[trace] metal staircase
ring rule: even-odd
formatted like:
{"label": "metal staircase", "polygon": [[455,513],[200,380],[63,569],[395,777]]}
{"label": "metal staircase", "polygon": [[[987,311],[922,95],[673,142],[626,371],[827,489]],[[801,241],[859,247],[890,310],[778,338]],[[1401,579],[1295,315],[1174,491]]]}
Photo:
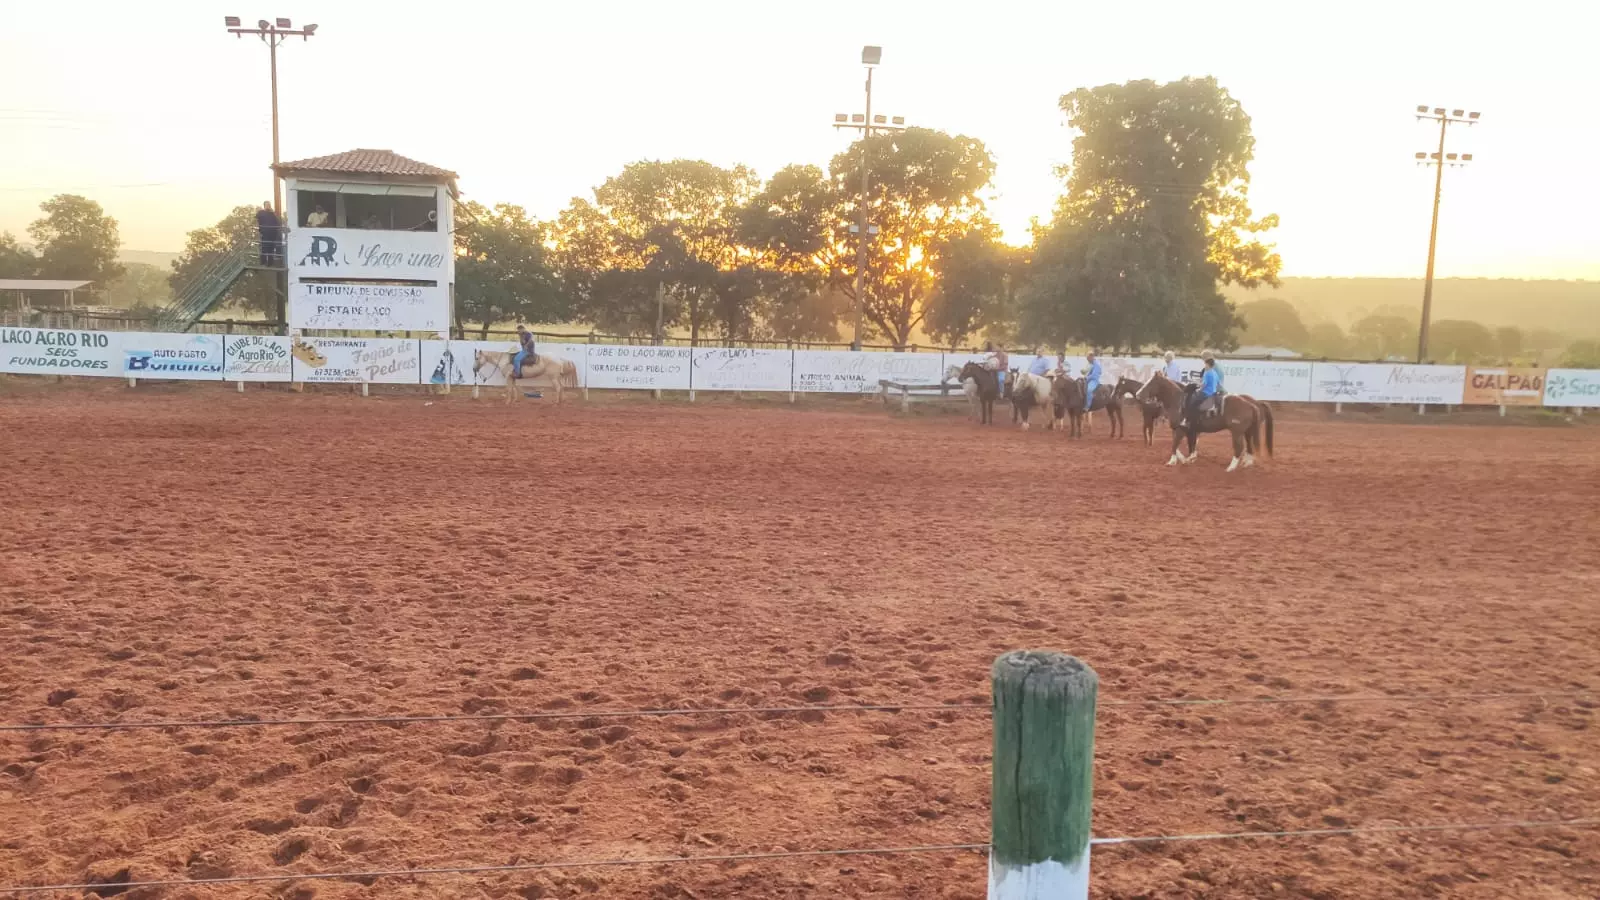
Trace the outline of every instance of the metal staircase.
{"label": "metal staircase", "polygon": [[173,302],[159,312],[154,322],[157,328],[165,331],[186,332],[201,318],[214,307],[247,270],[258,269],[275,272],[283,271],[282,260],[276,265],[264,265],[261,261],[261,244],[255,240],[232,245],[217,255],[175,291]]}

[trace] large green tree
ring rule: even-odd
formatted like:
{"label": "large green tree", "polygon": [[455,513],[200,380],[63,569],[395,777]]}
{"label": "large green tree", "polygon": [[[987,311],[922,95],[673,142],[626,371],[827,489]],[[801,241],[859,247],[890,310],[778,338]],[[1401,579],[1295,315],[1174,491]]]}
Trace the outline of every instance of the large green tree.
{"label": "large green tree", "polygon": [[122,267],[117,261],[121,245],[117,221],[106,215],[99,203],[78,195],[60,194],[42,203],[40,208],[44,215],[29,226],[29,233],[39,248],[38,274],[44,278],[90,280],[102,288],[122,274]]}
{"label": "large green tree", "polygon": [[455,238],[456,254],[456,306],[460,325],[470,321],[479,323],[482,338],[493,324],[516,320],[520,323],[545,324],[565,321],[571,314],[569,295],[550,264],[543,225],[529,217],[521,206],[500,203],[491,209],[470,200],[457,208]]}
{"label": "large green tree", "polygon": [[1011,318],[1008,302],[1013,281],[1020,269],[1021,253],[998,242],[998,230],[987,223],[980,223],[944,246],[935,282],[935,292],[930,300],[924,325],[927,332],[945,346],[956,349],[970,337],[986,329],[999,329]]}
{"label": "large green tree", "polygon": [[[992,229],[985,218],[982,192],[992,183],[995,162],[980,140],[928,129],[912,128],[897,132],[885,132],[860,140],[832,160],[830,174],[838,214],[850,217],[845,221],[834,220],[832,231],[835,248],[828,273],[830,284],[860,302],[866,324],[898,348],[904,348],[927,316],[939,273],[959,239],[975,230]],[[869,165],[867,262],[861,298],[855,298],[856,244],[864,236],[847,231],[860,193],[862,164]]]}
{"label": "large green tree", "polygon": [[1430,328],[1429,355],[1433,361],[1456,363],[1502,362],[1497,337],[1487,327],[1477,321],[1443,319],[1433,322]]}
{"label": "large green tree", "polygon": [[10,278],[17,279],[34,277],[37,271],[38,263],[37,257],[31,249],[19,243],[13,234],[6,232],[0,232],[0,278]]}
{"label": "large green tree", "polygon": [[706,332],[720,332],[727,338],[748,336],[757,317],[749,278],[732,274],[746,262],[738,234],[740,212],[760,187],[754,172],[743,166],[724,168],[701,160],[643,161],[630,164],[595,190],[594,201],[576,199],[557,221],[557,257],[574,292],[577,315],[599,327],[628,334],[649,334],[655,332],[658,310],[665,327],[685,326],[694,340]]}
{"label": "large green tree", "polygon": [[1024,297],[1023,322],[1047,339],[1133,349],[1151,344],[1233,346],[1237,318],[1218,285],[1275,285],[1282,260],[1256,236],[1278,225],[1276,216],[1255,217],[1248,204],[1249,170],[1255,147],[1249,117],[1225,89],[1209,76],[1159,84],[1147,80],[1076,90],[1060,98],[1070,126],[1077,130],[1064,193],[1049,229],[1039,237],[1031,286]]}
{"label": "large green tree", "polygon": [[[214,225],[190,231],[187,235],[185,249],[172,264],[173,271],[169,279],[173,295],[179,297],[199,283],[226,257],[250,246],[258,237],[255,206],[242,205],[235,207]],[[270,319],[278,314],[278,291],[273,273],[259,270],[248,270],[228,288],[216,306]]]}
{"label": "large green tree", "polygon": [[102,296],[106,305],[134,311],[153,311],[167,306],[172,300],[169,274],[154,264],[129,262],[124,264],[124,273],[107,286]]}
{"label": "large green tree", "polygon": [[1418,341],[1418,325],[1414,320],[1393,313],[1380,311],[1363,317],[1352,325],[1349,333],[1352,355],[1365,359],[1384,360],[1392,358],[1411,358],[1415,353]]}

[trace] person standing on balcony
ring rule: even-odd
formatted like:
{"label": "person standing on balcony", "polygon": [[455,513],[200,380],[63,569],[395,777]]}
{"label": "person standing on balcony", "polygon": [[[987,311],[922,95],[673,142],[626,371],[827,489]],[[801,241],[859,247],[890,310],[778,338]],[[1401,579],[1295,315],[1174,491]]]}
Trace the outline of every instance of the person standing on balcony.
{"label": "person standing on balcony", "polygon": [[307,218],[306,225],[310,227],[327,227],[329,220],[329,214],[318,204]]}
{"label": "person standing on balcony", "polygon": [[260,246],[260,261],[263,266],[271,266],[280,265],[283,255],[284,231],[281,220],[273,208],[271,201],[265,201],[256,215]]}

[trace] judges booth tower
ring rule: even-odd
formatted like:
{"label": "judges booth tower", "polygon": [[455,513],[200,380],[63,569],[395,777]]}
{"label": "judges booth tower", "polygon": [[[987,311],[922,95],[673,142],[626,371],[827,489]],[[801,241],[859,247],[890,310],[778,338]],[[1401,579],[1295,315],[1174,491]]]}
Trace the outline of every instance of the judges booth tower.
{"label": "judges booth tower", "polygon": [[285,252],[288,327],[295,332],[311,329],[449,333],[454,282],[453,209],[458,193],[453,172],[383,150],[358,149],[343,153],[279,164],[274,168],[286,181]]}

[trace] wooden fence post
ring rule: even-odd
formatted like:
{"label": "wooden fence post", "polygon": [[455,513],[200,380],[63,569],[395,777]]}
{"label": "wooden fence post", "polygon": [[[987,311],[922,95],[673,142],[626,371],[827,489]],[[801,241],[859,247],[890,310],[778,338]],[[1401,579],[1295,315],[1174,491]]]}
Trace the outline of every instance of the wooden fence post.
{"label": "wooden fence post", "polygon": [[1088,665],[1069,655],[1051,651],[1015,651],[999,656],[992,668],[994,746],[992,770],[992,836],[987,900],[1088,900],[1093,748],[1098,676]]}

